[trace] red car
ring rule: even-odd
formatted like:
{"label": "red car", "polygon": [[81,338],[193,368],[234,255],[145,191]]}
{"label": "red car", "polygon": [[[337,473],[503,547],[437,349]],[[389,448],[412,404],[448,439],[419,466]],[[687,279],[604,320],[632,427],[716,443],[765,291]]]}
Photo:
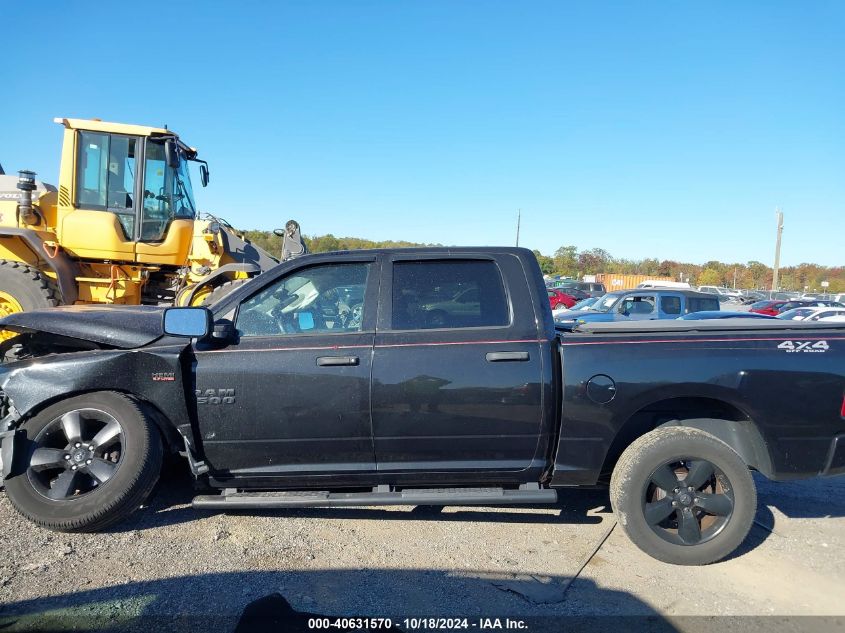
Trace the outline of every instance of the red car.
{"label": "red car", "polygon": [[549,299],[552,310],[562,307],[571,308],[578,300],[574,297],[565,293],[558,289],[551,288],[547,290]]}
{"label": "red car", "polygon": [[781,307],[789,301],[781,300],[763,300],[751,305],[750,312],[752,312],[772,316],[778,316]]}

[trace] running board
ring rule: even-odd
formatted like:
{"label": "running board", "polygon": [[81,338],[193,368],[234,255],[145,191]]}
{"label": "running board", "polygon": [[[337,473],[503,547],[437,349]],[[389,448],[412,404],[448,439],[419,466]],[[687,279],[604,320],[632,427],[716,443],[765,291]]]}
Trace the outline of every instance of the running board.
{"label": "running board", "polygon": [[412,505],[477,505],[481,506],[519,504],[553,504],[557,502],[557,490],[539,488],[536,484],[529,484],[516,489],[488,488],[454,488],[408,489],[397,491],[388,486],[379,486],[368,492],[291,491],[279,492],[245,492],[227,488],[220,495],[199,495],[192,500],[192,507],[199,509],[253,509],[307,507],[346,507]]}

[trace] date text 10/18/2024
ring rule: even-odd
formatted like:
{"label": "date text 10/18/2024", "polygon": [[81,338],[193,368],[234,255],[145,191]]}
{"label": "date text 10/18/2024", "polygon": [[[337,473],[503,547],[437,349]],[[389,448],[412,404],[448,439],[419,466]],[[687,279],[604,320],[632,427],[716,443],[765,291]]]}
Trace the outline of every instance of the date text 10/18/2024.
{"label": "date text 10/18/2024", "polygon": [[[397,621],[396,624],[407,630],[469,630],[473,629],[482,630],[528,630],[528,625],[524,620],[507,618],[480,618],[476,619],[462,618],[428,618],[422,617],[416,618],[410,617]],[[314,630],[347,629],[392,629],[395,622],[389,618],[353,618],[308,618],[308,628]]]}

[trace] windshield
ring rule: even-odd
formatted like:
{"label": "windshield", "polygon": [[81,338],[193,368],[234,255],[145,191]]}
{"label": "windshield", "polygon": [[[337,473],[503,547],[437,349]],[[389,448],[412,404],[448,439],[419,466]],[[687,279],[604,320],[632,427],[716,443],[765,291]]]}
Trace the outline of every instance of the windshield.
{"label": "windshield", "polygon": [[175,215],[178,217],[186,217],[193,218],[196,214],[196,209],[188,165],[188,160],[184,152],[180,151],[180,161],[179,166],[175,173],[175,198],[177,202]]}
{"label": "windshield", "polygon": [[603,312],[607,312],[616,304],[619,299],[619,295],[608,294],[604,296],[591,306],[591,309],[596,311]]}
{"label": "windshield", "polygon": [[141,237],[141,241],[160,241],[164,238],[170,221],[174,219],[193,219],[196,215],[196,210],[186,154],[179,150],[179,166],[175,169],[166,163],[165,141],[149,139],[146,145],[144,183],[144,198]]}

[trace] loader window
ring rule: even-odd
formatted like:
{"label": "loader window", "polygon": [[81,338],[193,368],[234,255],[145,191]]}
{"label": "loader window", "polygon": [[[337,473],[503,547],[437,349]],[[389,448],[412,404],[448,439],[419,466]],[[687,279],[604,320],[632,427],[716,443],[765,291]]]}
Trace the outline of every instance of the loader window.
{"label": "loader window", "polygon": [[137,138],[120,135],[81,131],[79,135],[79,143],[77,157],[76,203],[78,208],[110,211],[117,214],[123,228],[126,239],[133,239],[135,219],[134,204],[135,177],[136,169],[135,161],[137,144]]}
{"label": "loader window", "polygon": [[159,241],[165,238],[169,221],[175,218],[185,218],[190,219],[195,217],[195,205],[186,161],[183,156],[178,169],[174,169],[167,164],[165,154],[164,142],[149,140],[146,147],[143,214],[141,236],[142,241]]}

